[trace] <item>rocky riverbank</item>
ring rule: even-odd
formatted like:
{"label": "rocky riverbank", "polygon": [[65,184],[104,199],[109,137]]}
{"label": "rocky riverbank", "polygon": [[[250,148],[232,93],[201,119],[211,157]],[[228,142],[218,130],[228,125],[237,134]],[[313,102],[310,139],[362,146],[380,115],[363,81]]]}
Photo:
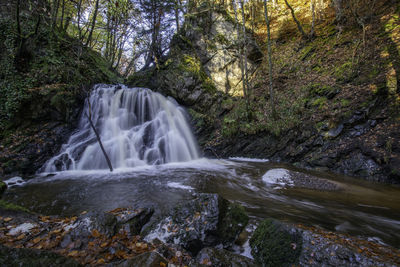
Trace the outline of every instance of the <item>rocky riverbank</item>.
{"label": "rocky riverbank", "polygon": [[[124,266],[166,266],[170,264],[177,266],[251,266],[274,265],[289,266],[296,263],[302,266],[340,265],[345,266],[400,266],[400,250],[369,241],[302,225],[291,225],[270,219],[255,224],[246,228],[249,219],[241,205],[231,203],[215,194],[198,194],[195,199],[177,206],[164,216],[152,219],[152,224],[148,224],[153,213],[152,209],[119,208],[105,213],[84,212],[77,216],[64,218],[56,216],[46,216],[0,207],[0,264],[5,265],[21,264],[29,262],[38,266],[56,266],[60,264],[68,264],[72,266],[89,265]],[[251,247],[251,255],[243,253]],[[244,233],[252,228],[247,238]],[[240,251],[249,258],[238,254]]]}

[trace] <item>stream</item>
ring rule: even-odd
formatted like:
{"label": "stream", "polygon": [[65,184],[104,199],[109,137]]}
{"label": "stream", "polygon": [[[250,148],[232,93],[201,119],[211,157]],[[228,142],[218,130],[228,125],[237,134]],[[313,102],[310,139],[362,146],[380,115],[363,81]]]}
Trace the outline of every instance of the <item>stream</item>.
{"label": "stream", "polygon": [[[112,173],[105,170],[95,170],[91,171],[79,170],[55,172],[50,174],[41,174],[17,186],[12,186],[6,192],[3,199],[21,205],[41,214],[69,216],[78,214],[83,211],[107,211],[120,207],[155,207],[155,215],[164,214],[178,203],[192,199],[195,193],[217,193],[229,200],[243,204],[253,221],[270,217],[289,222],[321,227],[328,230],[346,233],[400,248],[400,187],[372,183],[334,174],[301,170],[289,165],[261,160],[235,158],[223,160],[214,160],[201,158],[187,162],[117,169]],[[287,183],[268,184],[263,177],[266,172],[274,169],[295,171],[330,181],[340,186],[341,190],[331,191],[323,191],[300,188]]]}

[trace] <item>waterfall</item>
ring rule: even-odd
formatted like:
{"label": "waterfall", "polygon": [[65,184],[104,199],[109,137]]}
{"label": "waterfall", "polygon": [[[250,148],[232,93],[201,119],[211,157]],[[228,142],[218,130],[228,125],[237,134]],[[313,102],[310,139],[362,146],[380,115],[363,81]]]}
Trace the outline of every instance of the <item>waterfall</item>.
{"label": "waterfall", "polygon": [[[186,120],[186,112],[171,98],[166,98],[160,94],[144,88],[130,88],[120,85],[96,85],[89,99],[93,123],[99,133],[101,140],[114,168],[128,168],[146,165],[154,165],[175,162],[189,161],[199,158],[199,154],[195,139]],[[69,170],[82,170],[107,169],[108,166],[88,119],[86,115],[89,111],[89,105],[86,101],[77,132],[70,137],[68,143],[63,145],[59,154],[50,159],[44,166],[44,171],[49,172]]]}

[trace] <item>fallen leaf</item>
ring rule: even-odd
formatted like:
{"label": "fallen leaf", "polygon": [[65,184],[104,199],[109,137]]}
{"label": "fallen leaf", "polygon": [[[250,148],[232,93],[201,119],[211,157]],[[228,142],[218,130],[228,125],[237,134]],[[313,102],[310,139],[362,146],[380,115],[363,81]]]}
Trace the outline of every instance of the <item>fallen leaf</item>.
{"label": "fallen leaf", "polygon": [[96,238],[100,237],[100,234],[98,230],[94,229],[91,233],[92,236]]}
{"label": "fallen leaf", "polygon": [[69,253],[68,254],[69,257],[76,257],[78,255],[78,251],[76,250],[74,250]]}
{"label": "fallen leaf", "polygon": [[23,234],[19,235],[16,239],[17,240],[21,240],[25,238],[25,234]]}
{"label": "fallen leaf", "polygon": [[39,242],[39,240],[40,242],[42,238],[40,237],[38,237],[36,238],[31,241],[35,244]]}
{"label": "fallen leaf", "polygon": [[11,221],[14,219],[10,217],[6,217],[8,218],[4,218],[4,222],[6,222],[6,223]]}
{"label": "fallen leaf", "polygon": [[104,264],[105,262],[106,261],[102,258],[100,259],[95,263],[98,264]]}

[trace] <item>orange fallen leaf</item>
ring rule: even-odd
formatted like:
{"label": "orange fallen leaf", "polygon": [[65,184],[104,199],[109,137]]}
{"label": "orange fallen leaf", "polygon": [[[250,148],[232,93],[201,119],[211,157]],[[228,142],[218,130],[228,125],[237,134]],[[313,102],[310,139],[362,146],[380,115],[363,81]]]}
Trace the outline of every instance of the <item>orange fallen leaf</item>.
{"label": "orange fallen leaf", "polygon": [[74,250],[69,253],[68,254],[69,257],[76,257],[78,255],[78,251],[76,250]]}
{"label": "orange fallen leaf", "polygon": [[61,229],[57,229],[53,231],[52,230],[51,234],[58,234],[63,230]]}
{"label": "orange fallen leaf", "polygon": [[31,241],[35,244],[39,242],[39,240],[40,242],[42,238],[40,237],[38,237],[36,238]]}
{"label": "orange fallen leaf", "polygon": [[100,234],[98,230],[94,229],[91,233],[92,236],[96,238],[100,237]]}
{"label": "orange fallen leaf", "polygon": [[19,235],[16,239],[17,240],[21,240],[25,238],[25,234],[23,234]]}
{"label": "orange fallen leaf", "polygon": [[106,261],[102,258],[100,259],[95,263],[98,264],[104,264],[105,262]]}

